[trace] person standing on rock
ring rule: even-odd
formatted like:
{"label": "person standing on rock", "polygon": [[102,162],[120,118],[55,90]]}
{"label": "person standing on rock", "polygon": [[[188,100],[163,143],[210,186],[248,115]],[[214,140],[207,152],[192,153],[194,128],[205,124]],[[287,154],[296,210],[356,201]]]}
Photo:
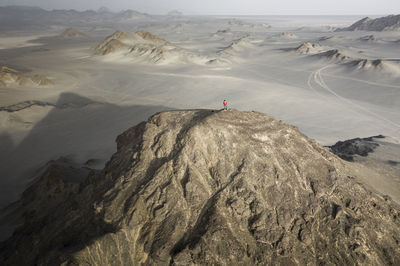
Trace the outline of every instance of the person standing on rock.
{"label": "person standing on rock", "polygon": [[226,100],[223,101],[224,110],[227,110],[227,106],[228,104]]}

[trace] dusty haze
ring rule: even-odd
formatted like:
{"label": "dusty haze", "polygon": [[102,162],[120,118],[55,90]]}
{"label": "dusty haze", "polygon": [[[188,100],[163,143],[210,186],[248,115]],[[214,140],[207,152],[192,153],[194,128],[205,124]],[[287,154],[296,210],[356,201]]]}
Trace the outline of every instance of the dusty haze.
{"label": "dusty haze", "polygon": [[395,0],[383,0],[378,2],[357,0],[348,1],[342,0],[331,0],[325,1],[311,0],[300,1],[292,0],[275,0],[271,1],[253,0],[237,0],[233,1],[227,0],[214,1],[210,0],[200,1],[167,0],[169,1],[157,0],[150,0],[146,1],[134,0],[116,0],[112,2],[112,6],[107,0],[88,0],[84,1],[72,0],[67,2],[63,1],[41,0],[2,0],[0,5],[18,5],[39,6],[48,9],[75,9],[80,10],[93,9],[97,9],[103,6],[107,7],[115,11],[126,9],[132,9],[153,14],[165,14],[172,10],[180,10],[187,14],[230,15],[349,15],[362,14],[366,15],[377,14],[392,14],[400,12],[400,3]]}

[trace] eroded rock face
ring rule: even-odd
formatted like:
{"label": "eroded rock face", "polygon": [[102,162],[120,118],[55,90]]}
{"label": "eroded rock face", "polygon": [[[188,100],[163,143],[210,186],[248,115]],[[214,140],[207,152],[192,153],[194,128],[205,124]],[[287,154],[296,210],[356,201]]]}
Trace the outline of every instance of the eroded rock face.
{"label": "eroded rock face", "polygon": [[25,224],[1,248],[0,264],[29,264],[50,265],[54,264],[127,265],[149,264],[156,265],[220,264],[225,265],[305,264],[318,265],[326,263],[383,265],[400,263],[400,210],[389,200],[385,200],[366,190],[352,175],[351,166],[299,132],[296,128],[262,114],[253,112],[194,110],[165,112],[155,115],[148,120],[128,130],[117,138],[118,149],[101,174],[88,177],[81,185],[78,193],[45,217]]}
{"label": "eroded rock face", "polygon": [[4,66],[0,68],[0,86],[6,87],[11,85],[21,86],[29,84],[31,82],[39,86],[49,86],[54,85],[54,83],[50,78],[46,76],[41,74],[37,74],[31,77],[28,77],[24,75],[20,74],[20,72],[14,69],[10,68],[6,66]]}
{"label": "eroded rock face", "polygon": [[95,48],[95,54],[105,56],[118,53],[120,57],[113,58],[107,57],[112,60],[130,59],[137,62],[146,63],[164,64],[175,63],[179,64],[189,62],[202,64],[208,62],[208,58],[192,53],[146,31],[142,30],[135,33],[129,33],[118,31],[108,37]]}
{"label": "eroded rock face", "polygon": [[23,226],[29,225],[28,227],[40,220],[49,215],[49,211],[56,209],[79,191],[79,183],[87,177],[91,172],[95,173],[94,170],[76,164],[66,158],[58,158],[60,159],[50,161],[40,169],[37,172],[31,179],[34,180],[31,186],[23,192],[20,200],[12,204],[5,208],[0,210],[0,241],[4,240],[11,235],[14,229],[22,225]]}
{"label": "eroded rock face", "polygon": [[12,85],[16,85],[20,86],[24,85],[28,83],[28,79],[20,75],[18,70],[13,69],[6,66],[2,66],[0,69],[0,86],[7,87],[5,86]]}
{"label": "eroded rock face", "polygon": [[323,48],[320,44],[316,43],[314,43],[306,42],[302,44],[293,50],[301,54],[314,54],[319,53],[323,51],[324,51],[324,46]]}
{"label": "eroded rock face", "polygon": [[379,136],[375,136],[367,138],[358,138],[342,141],[340,141],[333,145],[329,147],[331,151],[337,155],[341,158],[348,161],[354,161],[354,156],[360,155],[365,157],[376,148],[380,145],[372,140],[375,138],[384,138],[384,136],[380,135]]}
{"label": "eroded rock face", "polygon": [[400,15],[390,15],[388,16],[382,17],[374,19],[372,19],[368,17],[366,17],[356,22],[350,26],[348,27],[336,30],[337,31],[355,31],[359,30],[374,31],[396,31],[400,30]]}

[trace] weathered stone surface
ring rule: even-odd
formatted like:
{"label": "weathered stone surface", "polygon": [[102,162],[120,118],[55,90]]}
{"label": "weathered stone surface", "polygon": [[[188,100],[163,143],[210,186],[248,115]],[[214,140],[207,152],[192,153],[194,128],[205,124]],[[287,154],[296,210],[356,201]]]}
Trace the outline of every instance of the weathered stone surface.
{"label": "weathered stone surface", "polygon": [[66,158],[60,158],[49,162],[39,170],[32,178],[32,185],[24,191],[20,200],[0,210],[0,241],[5,240],[12,233],[15,228],[25,224],[29,224],[48,215],[48,212],[64,203],[69,197],[73,197],[79,190],[79,183],[87,177],[94,170],[77,164]]}
{"label": "weathered stone surface", "polygon": [[388,16],[382,17],[374,19],[372,19],[368,17],[366,17],[356,22],[350,26],[345,28],[340,28],[335,31],[356,31],[360,30],[371,31],[398,31],[400,28],[400,15],[390,15]]}
{"label": "weathered stone surface", "polygon": [[383,138],[385,137],[380,135],[366,138],[356,138],[344,141],[340,141],[333,145],[329,147],[332,152],[337,155],[341,158],[348,161],[354,161],[354,156],[358,155],[362,156],[366,156],[376,148],[380,145],[372,140],[375,138]]}
{"label": "weathered stone surface", "polygon": [[42,86],[47,86],[54,85],[54,82],[48,77],[44,75],[38,74],[35,75],[31,77],[28,77],[20,74],[17,70],[10,68],[6,66],[2,66],[0,69],[0,86],[6,87],[11,85],[21,86],[29,84],[30,81],[37,85]]}
{"label": "weathered stone surface", "polygon": [[118,149],[100,175],[91,175],[80,186],[79,192],[45,217],[29,221],[1,246],[0,264],[9,265],[141,265],[178,265],[201,264],[241,265],[316,265],[327,264],[350,265],[358,264],[373,265],[398,265],[400,261],[400,210],[392,202],[368,191],[352,175],[352,165],[338,158],[328,150],[300,133],[296,128],[257,112],[194,110],[165,112],[155,115],[148,120],[128,130],[117,138]]}

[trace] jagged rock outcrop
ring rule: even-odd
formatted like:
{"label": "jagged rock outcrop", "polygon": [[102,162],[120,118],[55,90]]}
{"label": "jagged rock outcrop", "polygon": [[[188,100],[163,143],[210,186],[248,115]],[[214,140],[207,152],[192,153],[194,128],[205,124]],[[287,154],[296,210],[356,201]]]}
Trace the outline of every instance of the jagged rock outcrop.
{"label": "jagged rock outcrop", "polygon": [[356,22],[350,26],[346,28],[337,29],[336,31],[355,31],[359,30],[372,31],[396,31],[400,30],[400,15],[389,15],[389,16],[373,19],[366,17]]}
{"label": "jagged rock outcrop", "polygon": [[173,46],[173,44],[159,37],[154,35],[147,31],[143,30],[136,32],[136,35],[140,36],[143,39],[156,45],[162,45]]}
{"label": "jagged rock outcrop", "polygon": [[325,48],[319,44],[315,43],[305,42],[293,50],[297,52],[297,53],[304,54],[314,54],[319,53],[326,50],[326,48]]}
{"label": "jagged rock outcrop", "polygon": [[[390,61],[381,59],[368,59],[349,56],[349,55],[341,50],[337,49],[333,49],[327,46],[321,46],[323,45],[307,42],[306,42],[295,48],[283,48],[282,51],[296,52],[303,55],[308,55],[315,58],[328,60],[333,63],[341,64],[348,67],[353,71],[373,71],[380,74],[385,74],[391,77],[396,77],[400,76],[400,67],[398,63],[394,60]],[[367,36],[362,40],[374,40],[373,35]]]}
{"label": "jagged rock outcrop", "polygon": [[384,138],[384,136],[380,135],[366,138],[356,138],[344,141],[340,141],[333,145],[329,147],[333,153],[337,155],[341,158],[348,161],[354,161],[354,157],[358,155],[361,156],[369,156],[367,155],[375,150],[379,145],[378,143],[374,142],[374,138]]}
{"label": "jagged rock outcrop", "polygon": [[72,28],[69,28],[65,30],[61,35],[61,37],[66,38],[79,38],[87,36],[83,33],[77,30]]}
{"label": "jagged rock outcrop", "polygon": [[0,86],[7,87],[5,86],[11,85],[15,85],[19,86],[27,84],[29,80],[26,78],[20,75],[18,70],[6,66],[2,66],[0,70]]}
{"label": "jagged rock outcrop", "polygon": [[91,169],[77,166],[71,162],[66,158],[61,158],[48,162],[38,173],[36,182],[26,190],[24,192],[21,199],[21,203],[24,210],[25,219],[35,219],[47,215],[46,210],[56,207],[73,195],[79,192],[79,183],[90,173]]}
{"label": "jagged rock outcrop", "polygon": [[338,49],[333,49],[327,51],[315,54],[315,56],[322,58],[324,58],[341,62],[351,59],[350,57],[345,54],[345,53]]}
{"label": "jagged rock outcrop", "polygon": [[361,41],[366,42],[376,42],[377,40],[377,38],[373,35],[366,35],[368,36],[364,36],[358,39]]}
{"label": "jagged rock outcrop", "polygon": [[31,79],[34,83],[40,86],[49,86],[54,85],[53,79],[52,81],[49,77],[48,77],[44,75],[38,74],[37,74],[33,76],[32,75]]}
{"label": "jagged rock outcrop", "polygon": [[373,60],[367,59],[355,59],[347,63],[348,66],[353,69],[357,71],[374,71],[381,74],[385,74],[396,77],[400,76],[400,66],[394,62],[388,62],[387,60],[377,59]]}
{"label": "jagged rock outcrop", "polygon": [[9,86],[21,86],[26,85],[33,82],[33,84],[40,86],[49,86],[54,85],[54,82],[48,77],[44,75],[38,74],[35,75],[31,77],[22,74],[17,70],[6,66],[2,66],[0,70],[0,86],[6,87]]}
{"label": "jagged rock outcrop", "polygon": [[324,36],[320,38],[317,40],[322,42],[325,41],[338,41],[342,39],[342,37],[334,36]]}
{"label": "jagged rock outcrop", "polygon": [[48,216],[31,220],[18,229],[13,236],[0,247],[0,265],[82,265],[168,265],[212,264],[227,265],[319,265],[327,263],[346,265],[360,264],[369,265],[396,265],[400,263],[400,210],[389,198],[385,199],[367,190],[358,182],[351,164],[341,160],[328,150],[302,134],[294,127],[260,113],[234,111],[189,110],[159,113],[117,137],[117,151],[100,174],[90,176],[80,185],[79,192],[55,208],[47,210]]}
{"label": "jagged rock outcrop", "polygon": [[32,178],[35,182],[27,189],[23,193],[20,200],[1,210],[2,214],[0,217],[0,236],[2,239],[11,233],[9,229],[18,227],[24,224],[36,221],[48,215],[48,210],[55,208],[71,197],[79,191],[79,183],[94,170],[77,164],[66,158],[63,157],[56,160],[52,160],[40,169]]}
{"label": "jagged rock outcrop", "polygon": [[108,43],[103,43],[99,45],[96,49],[96,54],[101,55],[105,55],[124,50],[129,48],[130,47],[117,39],[112,39],[107,42]]}
{"label": "jagged rock outcrop", "polygon": [[188,62],[201,63],[206,63],[209,59],[189,52],[165,40],[146,31],[142,30],[133,34],[120,31],[116,31],[113,35],[109,36],[95,48],[95,54],[100,55],[106,55],[118,52],[120,56],[113,59],[117,60],[130,60],[134,62],[157,63],[184,63]]}
{"label": "jagged rock outcrop", "polygon": [[118,30],[111,35],[107,37],[100,44],[99,43],[95,49],[95,53],[100,55],[104,55],[127,48],[129,46],[121,42],[121,40],[126,39],[130,37],[130,33],[129,35],[128,33]]}
{"label": "jagged rock outcrop", "polygon": [[250,49],[254,49],[254,45],[251,42],[248,37],[243,37],[234,41],[228,46],[220,50],[219,53],[221,55],[225,55],[229,56],[236,55],[236,53],[242,52],[243,50]]}
{"label": "jagged rock outcrop", "polygon": [[384,63],[384,61],[380,59],[373,60],[363,59],[359,59],[361,60],[356,60],[351,62],[351,65],[355,66],[358,69],[362,69],[379,68],[384,68],[385,61]]}

